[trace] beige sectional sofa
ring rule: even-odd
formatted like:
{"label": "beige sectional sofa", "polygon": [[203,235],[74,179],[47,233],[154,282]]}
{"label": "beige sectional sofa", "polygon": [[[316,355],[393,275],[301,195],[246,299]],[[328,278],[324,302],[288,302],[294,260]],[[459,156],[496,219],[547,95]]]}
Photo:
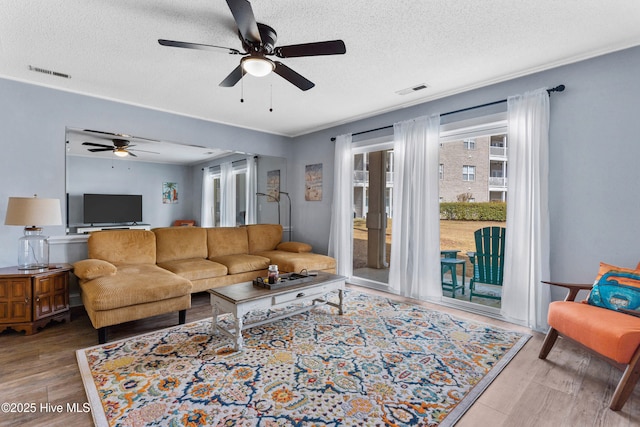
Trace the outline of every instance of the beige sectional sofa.
{"label": "beige sectional sofa", "polygon": [[196,227],[172,227],[149,230],[116,230],[93,232],[88,239],[88,259],[74,263],[74,272],[79,279],[83,303],[93,325],[97,329],[100,343],[107,342],[107,326],[174,311],[179,311],[179,322],[184,324],[186,311],[190,306],[192,293],[231,284],[249,281],[267,274],[268,264],[278,264],[280,272],[324,271],[335,273],[336,264],[333,258],[311,252],[311,245],[297,242],[281,242],[282,226],[277,224],[258,224],[239,227],[200,228]]}

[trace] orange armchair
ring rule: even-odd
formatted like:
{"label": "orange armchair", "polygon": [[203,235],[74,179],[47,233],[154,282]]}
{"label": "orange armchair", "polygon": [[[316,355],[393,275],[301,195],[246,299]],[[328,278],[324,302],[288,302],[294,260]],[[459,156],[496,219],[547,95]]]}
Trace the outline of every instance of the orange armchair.
{"label": "orange armchair", "polygon": [[625,370],[614,393],[610,403],[610,409],[616,411],[621,410],[628,398],[633,392],[640,375],[640,317],[579,302],[574,301],[580,290],[590,290],[593,285],[580,285],[545,281],[544,283],[568,288],[568,294],[564,301],[556,301],[551,303],[549,307],[548,322],[550,327],[539,354],[539,359],[545,359],[555,343],[559,335],[578,343],[600,356],[615,366]]}

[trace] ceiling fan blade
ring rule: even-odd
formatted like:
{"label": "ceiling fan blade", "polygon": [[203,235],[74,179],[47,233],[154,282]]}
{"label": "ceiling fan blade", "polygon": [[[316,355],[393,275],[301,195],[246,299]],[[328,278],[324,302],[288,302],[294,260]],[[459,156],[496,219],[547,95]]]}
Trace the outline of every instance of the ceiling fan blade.
{"label": "ceiling fan blade", "polygon": [[114,151],[113,147],[109,147],[111,148],[98,148],[88,149],[88,151],[93,152],[99,152],[110,151]]}
{"label": "ceiling fan blade", "polygon": [[132,151],[127,151],[128,155],[134,157],[138,157],[138,156],[131,152]]}
{"label": "ceiling fan blade", "polygon": [[[84,129],[83,132],[94,134],[94,136],[101,138],[105,138],[113,141],[113,137],[116,137],[116,139],[127,139],[127,140],[131,139],[147,141],[156,142],[161,142],[158,140],[133,136],[125,134],[116,133],[94,130],[88,129]],[[106,137],[101,135],[109,135]]]}
{"label": "ceiling fan blade", "polygon": [[231,11],[239,31],[244,40],[248,41],[255,44],[261,44],[262,42],[258,26],[250,2],[246,0],[227,0],[227,4]]}
{"label": "ceiling fan blade", "polygon": [[94,130],[88,129],[84,129],[84,132],[86,132],[98,134],[109,135],[123,137],[130,137],[127,135],[109,132]]}
{"label": "ceiling fan blade", "polygon": [[224,87],[232,87],[241,80],[244,74],[241,66],[239,64],[219,85],[219,86]]}
{"label": "ceiling fan blade", "polygon": [[274,52],[277,57],[284,58],[311,56],[344,54],[346,54],[346,46],[342,40],[333,40],[331,41],[317,42],[284,46],[277,47]]}
{"label": "ceiling fan blade", "polygon": [[275,66],[274,72],[296,86],[300,89],[304,91],[314,88],[315,84],[293,70],[280,62],[274,60]]}
{"label": "ceiling fan blade", "polygon": [[131,151],[141,152],[146,153],[157,154],[161,154],[158,152],[150,151],[146,150],[134,149],[127,149],[127,150],[131,155]]}
{"label": "ceiling fan blade", "polygon": [[241,52],[235,49],[230,48],[204,44],[196,43],[185,42],[162,39],[158,39],[159,44],[165,46],[183,48],[214,51],[226,53],[231,54],[241,54]]}
{"label": "ceiling fan blade", "polygon": [[87,142],[83,142],[82,145],[89,146],[100,147],[109,149],[113,149],[113,146],[109,146],[109,145],[95,143]]}

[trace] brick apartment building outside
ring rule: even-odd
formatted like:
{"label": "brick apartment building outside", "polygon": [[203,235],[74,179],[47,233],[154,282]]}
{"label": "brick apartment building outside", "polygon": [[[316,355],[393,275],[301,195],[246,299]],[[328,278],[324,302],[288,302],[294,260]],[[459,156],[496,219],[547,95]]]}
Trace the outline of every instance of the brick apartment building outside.
{"label": "brick apartment building outside", "polygon": [[[506,201],[507,169],[507,147],[506,134],[496,134],[441,143],[439,165],[439,196],[441,202],[467,201],[472,202]],[[353,179],[354,203],[354,218],[365,218],[368,211],[369,183],[369,153],[354,155],[354,175]],[[392,218],[393,178],[393,150],[385,150],[386,166],[385,204],[387,217]]]}
{"label": "brick apartment building outside", "polygon": [[507,143],[505,134],[478,137],[442,143],[440,149],[439,174],[440,180],[439,184],[440,202],[468,201],[473,202],[506,201],[507,169]]}

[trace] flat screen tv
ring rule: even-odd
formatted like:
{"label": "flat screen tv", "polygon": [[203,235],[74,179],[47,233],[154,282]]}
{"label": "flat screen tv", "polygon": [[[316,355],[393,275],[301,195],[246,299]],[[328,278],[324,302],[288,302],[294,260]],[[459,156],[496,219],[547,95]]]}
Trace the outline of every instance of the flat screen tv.
{"label": "flat screen tv", "polygon": [[91,194],[85,194],[83,196],[83,222],[86,224],[112,224],[135,223],[142,221],[142,195]]}

